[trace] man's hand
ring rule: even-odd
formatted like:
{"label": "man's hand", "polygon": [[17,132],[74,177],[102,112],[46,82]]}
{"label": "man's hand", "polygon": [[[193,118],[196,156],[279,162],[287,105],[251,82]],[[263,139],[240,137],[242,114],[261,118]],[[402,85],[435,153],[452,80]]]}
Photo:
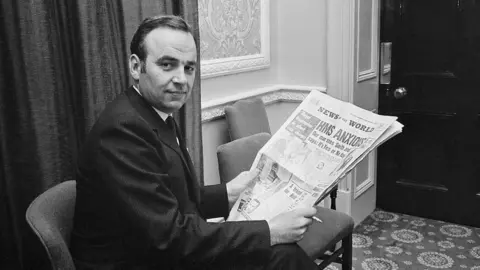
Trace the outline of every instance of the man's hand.
{"label": "man's hand", "polygon": [[233,179],[226,184],[226,188],[228,197],[229,204],[229,208],[231,208],[234,204],[240,195],[245,189],[252,180],[259,174],[259,170],[252,170],[250,171],[245,171],[241,172],[238,176]]}
{"label": "man's hand", "polygon": [[271,242],[272,246],[277,244],[292,243],[297,242],[302,239],[304,234],[312,222],[312,218],[316,213],[316,207],[308,207],[306,208],[298,208],[291,211],[280,214],[271,219],[272,220],[267,221],[270,228]]}

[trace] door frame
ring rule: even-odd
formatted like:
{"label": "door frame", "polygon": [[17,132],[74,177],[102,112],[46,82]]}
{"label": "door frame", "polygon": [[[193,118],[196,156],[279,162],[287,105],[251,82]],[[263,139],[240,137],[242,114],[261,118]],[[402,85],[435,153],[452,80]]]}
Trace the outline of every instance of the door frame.
{"label": "door frame", "polygon": [[[355,41],[355,27],[356,23],[355,19],[356,5],[357,0],[326,0],[326,6],[327,10],[326,23],[327,31],[326,35],[327,63],[327,93],[334,97],[347,102],[353,103],[355,76],[354,78],[355,67],[354,63]],[[337,203],[337,210],[351,215],[352,191],[351,193],[352,176],[352,172],[345,177],[346,179],[339,184]]]}
{"label": "door frame", "polygon": [[[370,67],[360,70],[359,63],[359,51],[365,49],[359,45],[361,32],[360,25],[361,0],[326,0],[327,16],[326,20],[327,32],[326,38],[327,46],[327,92],[334,97],[342,100],[376,112],[378,108],[378,102],[366,106],[355,96],[355,90],[361,89],[362,82],[368,80],[377,82],[372,84],[377,89],[370,89],[369,93],[374,99],[378,100],[378,81],[380,18],[380,0],[371,0],[371,42],[367,48],[370,52]],[[357,168],[347,175],[345,180],[340,183],[337,201],[337,209],[352,216],[356,224],[360,222],[376,208],[376,150],[367,156],[367,164],[360,169],[366,171],[366,179],[357,179]]]}

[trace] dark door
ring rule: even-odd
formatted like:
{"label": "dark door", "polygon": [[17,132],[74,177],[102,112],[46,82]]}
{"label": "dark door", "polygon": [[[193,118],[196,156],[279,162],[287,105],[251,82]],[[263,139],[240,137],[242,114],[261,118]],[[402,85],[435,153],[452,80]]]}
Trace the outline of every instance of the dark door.
{"label": "dark door", "polygon": [[395,115],[404,126],[403,133],[378,148],[378,181],[377,206],[385,210],[480,227],[480,0],[381,0],[381,42],[391,41],[391,73],[390,84],[381,85],[379,93],[379,113],[389,115]]}

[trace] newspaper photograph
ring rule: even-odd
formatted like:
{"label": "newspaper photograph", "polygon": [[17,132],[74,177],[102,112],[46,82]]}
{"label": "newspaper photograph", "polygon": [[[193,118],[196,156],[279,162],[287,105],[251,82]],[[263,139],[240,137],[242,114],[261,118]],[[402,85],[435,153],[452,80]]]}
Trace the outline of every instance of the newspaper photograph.
{"label": "newspaper photograph", "polygon": [[339,182],[347,174],[366,156],[377,147],[387,140],[400,133],[403,127],[394,116],[382,116],[337,99],[318,91],[312,91],[258,153],[252,165],[251,170],[258,170],[259,174],[241,195],[231,210],[228,220],[268,220],[279,214],[296,208],[300,206],[312,206],[319,203]]}

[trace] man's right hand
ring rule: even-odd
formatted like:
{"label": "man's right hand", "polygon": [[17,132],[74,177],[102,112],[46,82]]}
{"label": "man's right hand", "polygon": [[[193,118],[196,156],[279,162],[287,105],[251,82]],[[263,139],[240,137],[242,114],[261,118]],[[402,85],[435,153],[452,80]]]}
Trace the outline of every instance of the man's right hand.
{"label": "man's right hand", "polygon": [[267,221],[270,229],[271,242],[271,246],[279,244],[292,243],[297,242],[302,239],[304,234],[309,226],[312,222],[312,218],[316,213],[316,207],[308,207],[306,208],[298,208],[291,211],[280,214],[271,219],[272,220]]}

